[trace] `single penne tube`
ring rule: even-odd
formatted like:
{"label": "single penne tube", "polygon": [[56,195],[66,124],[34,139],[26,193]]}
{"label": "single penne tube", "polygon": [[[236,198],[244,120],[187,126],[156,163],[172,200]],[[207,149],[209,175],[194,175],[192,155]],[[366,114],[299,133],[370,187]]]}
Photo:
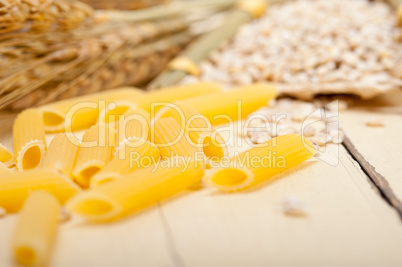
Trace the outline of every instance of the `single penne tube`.
{"label": "single penne tube", "polygon": [[78,139],[72,134],[66,133],[61,133],[56,135],[50,143],[46,156],[42,165],[43,168],[52,169],[59,171],[67,176],[71,177],[71,172],[73,168],[75,162],[78,149],[80,143]]}
{"label": "single penne tube", "polygon": [[162,160],[157,168],[150,167],[137,170],[118,180],[101,185],[76,196],[68,202],[67,209],[71,212],[80,215],[89,220],[97,222],[107,221],[120,218],[137,211],[141,210],[159,202],[160,201],[176,194],[199,182],[204,174],[204,170],[201,165],[191,162],[186,166],[168,158],[162,165]]}
{"label": "single penne tube", "polygon": [[46,266],[50,258],[52,249],[56,235],[59,211],[60,207],[57,199],[51,194],[45,191],[38,190],[30,193],[25,202],[19,216],[17,225],[12,242],[12,247],[16,261],[20,264],[30,266]]}
{"label": "single penne tube", "polygon": [[115,128],[105,124],[99,124],[92,127],[85,132],[81,143],[78,149],[76,161],[72,173],[74,181],[82,187],[86,188],[90,185],[90,181],[93,175],[100,171],[112,157],[112,153],[115,145]]}
{"label": "single penne tube", "polygon": [[161,90],[155,91],[148,93],[138,101],[138,107],[142,108],[151,114],[151,118],[155,115],[157,111],[167,103],[170,103],[175,101],[189,98],[201,95],[213,93],[223,91],[220,85],[216,83],[197,83],[195,84],[184,85],[165,88]]}
{"label": "single penne tube", "polygon": [[30,192],[34,190],[45,190],[52,194],[58,199],[61,204],[63,204],[72,196],[80,191],[80,188],[68,178],[61,174],[53,170],[47,169],[36,169],[34,170],[22,171],[3,173],[0,178],[0,207],[4,208],[7,212],[12,213],[19,211]]}
{"label": "single penne tube", "polygon": [[137,105],[134,101],[120,100],[110,103],[106,106],[100,111],[99,116],[98,123],[114,123],[118,121],[119,120],[119,116],[124,115],[127,111],[131,109],[136,109]]}
{"label": "single penne tube", "polygon": [[213,168],[208,170],[204,178],[205,184],[226,192],[233,192],[245,189],[256,185],[307,160],[313,157],[316,152],[313,144],[307,139],[301,136],[293,134],[289,134],[272,139],[267,143],[250,149],[232,158],[230,164]]}
{"label": "single penne tube", "polygon": [[225,141],[221,135],[213,128],[208,119],[191,106],[184,103],[175,102],[165,106],[159,110],[154,119],[156,121],[162,118],[168,118],[170,117],[176,120],[181,126],[192,141],[194,143],[198,145],[202,150],[207,159],[214,161],[220,161],[223,157],[228,156],[228,148]]}
{"label": "single penne tube", "polygon": [[150,114],[143,109],[139,108],[129,109],[125,114],[121,116],[118,122],[117,130],[118,134],[118,142],[119,146],[125,142],[126,140],[139,138],[143,140],[148,140],[150,133]]}
{"label": "single penne tube", "polygon": [[195,154],[202,151],[195,143],[194,144],[184,130],[176,120],[170,117],[166,118],[161,118],[155,121],[155,122],[151,127],[151,140],[158,148],[160,152],[162,157],[172,157],[177,155],[179,156],[192,157],[194,160],[197,155]]}
{"label": "single penne tube", "polygon": [[9,167],[14,164],[13,159],[13,155],[4,145],[0,143],[0,162],[5,164],[8,168]]}
{"label": "single penne tube", "polygon": [[45,156],[46,150],[46,143],[44,127],[42,119],[42,115],[40,111],[36,109],[27,109],[19,114],[16,119],[13,126],[13,134],[15,158],[17,169],[22,170],[32,169],[40,166]]}
{"label": "single penne tube", "polygon": [[42,112],[44,126],[46,132],[52,132],[75,131],[89,128],[90,126],[95,125],[99,116],[99,110],[107,106],[111,103],[117,101],[124,101],[132,103],[144,95],[143,91],[139,89],[129,87],[125,87],[106,91],[59,101],[39,107]]}
{"label": "single penne tube", "polygon": [[180,101],[181,102],[196,109],[201,114],[207,117],[210,123],[214,125],[229,123],[246,118],[250,114],[260,108],[267,105],[269,101],[277,96],[277,91],[271,84],[265,83],[259,83],[251,85],[243,86],[232,90],[202,95],[190,98]]}
{"label": "single penne tube", "polygon": [[94,175],[91,180],[91,187],[94,187],[104,183],[113,181],[120,178],[125,175],[139,168],[144,168],[156,164],[160,158],[160,153],[157,147],[153,144],[148,141],[142,139],[136,138],[132,138],[123,143],[119,148],[117,152],[111,161],[106,164],[104,168]]}

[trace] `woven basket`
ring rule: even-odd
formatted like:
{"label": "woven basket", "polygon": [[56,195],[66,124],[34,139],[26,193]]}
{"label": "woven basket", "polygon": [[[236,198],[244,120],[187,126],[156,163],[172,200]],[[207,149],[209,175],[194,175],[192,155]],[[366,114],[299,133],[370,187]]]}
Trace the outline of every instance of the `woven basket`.
{"label": "woven basket", "polygon": [[[54,0],[49,4],[66,5],[62,13],[69,18],[70,22],[60,19],[56,16],[43,27],[33,27],[33,19],[28,17],[20,21],[18,28],[3,27],[4,32],[0,38],[0,109],[18,110],[62,99],[121,86],[138,86],[148,81],[160,72],[169,61],[193,38],[187,31],[187,24],[180,18],[171,18],[167,20],[150,22],[134,22],[116,20],[118,14],[109,19],[93,15],[91,9],[82,3],[59,0]],[[42,6],[35,9],[36,14],[46,15],[49,6]],[[79,4],[75,10],[71,3]],[[72,15],[80,13],[77,19]],[[74,26],[68,27],[60,26],[69,24]],[[85,12],[81,11],[85,6]]]}

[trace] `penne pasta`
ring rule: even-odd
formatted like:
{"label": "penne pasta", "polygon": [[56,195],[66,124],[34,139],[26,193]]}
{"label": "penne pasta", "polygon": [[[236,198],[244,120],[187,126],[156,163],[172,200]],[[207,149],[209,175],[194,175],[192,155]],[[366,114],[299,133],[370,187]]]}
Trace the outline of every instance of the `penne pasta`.
{"label": "penne pasta", "polygon": [[71,177],[71,172],[73,168],[76,158],[77,152],[79,145],[79,140],[72,134],[64,133],[60,133],[55,136],[51,142],[49,146],[48,151],[43,163],[43,168],[52,169],[59,171],[67,176]]}
{"label": "penne pasta", "polygon": [[3,163],[8,166],[12,165],[13,158],[13,154],[2,144],[0,142],[0,162]]}
{"label": "penne pasta", "polygon": [[135,88],[125,87],[106,91],[64,100],[52,103],[39,107],[43,114],[43,121],[46,132],[59,132],[66,131],[70,132],[89,128],[90,126],[95,125],[99,116],[99,109],[102,109],[109,104],[116,101],[125,101],[134,102],[144,95],[143,91]]}
{"label": "penne pasta", "polygon": [[72,173],[74,181],[82,187],[87,188],[93,175],[102,169],[111,158],[113,149],[115,144],[115,129],[105,124],[102,124],[93,126],[85,132],[80,146],[78,149],[77,158]]}
{"label": "penne pasta", "polygon": [[30,191],[37,190],[45,190],[52,194],[63,204],[71,197],[75,194],[80,191],[79,187],[76,185],[69,179],[56,171],[47,169],[36,169],[20,172],[10,172],[6,174],[3,173],[0,178],[0,207],[4,208],[7,212],[11,213],[19,211]]}
{"label": "penne pasta", "polygon": [[89,220],[101,222],[121,218],[129,214],[148,207],[160,201],[178,193],[199,182],[204,174],[204,169],[200,166],[191,161],[186,168],[170,159],[163,162],[167,165],[160,164],[156,169],[152,167],[137,170],[118,180],[101,185],[76,196],[67,203],[67,209],[72,212],[80,215]]}
{"label": "penne pasta", "polygon": [[48,192],[39,190],[31,193],[26,200],[19,216],[17,225],[12,244],[14,254],[16,261],[20,264],[32,266],[46,266],[49,260],[55,237],[57,228],[59,211],[60,207],[57,199]]}
{"label": "penne pasta", "polygon": [[198,83],[194,84],[184,85],[166,88],[146,94],[145,96],[138,101],[138,107],[142,108],[151,114],[151,118],[155,115],[157,111],[167,103],[170,103],[175,101],[212,93],[219,92],[222,90],[220,85],[216,83]]}
{"label": "penne pasta", "polygon": [[214,129],[207,118],[199,113],[192,107],[184,103],[176,102],[167,105],[159,110],[155,117],[155,121],[159,119],[171,117],[177,121],[185,131],[185,133],[189,136],[193,143],[197,144],[201,148],[206,158],[213,161],[220,161],[223,157],[228,156],[228,149],[225,141],[221,135]]}
{"label": "penne pasta", "polygon": [[139,138],[143,140],[148,140],[150,133],[150,114],[144,110],[140,108],[134,108],[136,109],[131,109],[126,112],[120,119],[117,126],[118,132],[118,142],[119,146],[129,139],[133,139]]}
{"label": "penne pasta", "polygon": [[170,117],[157,119],[151,130],[151,140],[158,148],[160,152],[162,157],[172,157],[177,155],[195,158],[197,152],[201,152],[200,147],[199,149],[195,143],[194,144],[184,130],[176,120]]}
{"label": "penne pasta", "polygon": [[98,123],[114,123],[118,121],[119,120],[119,116],[124,115],[127,111],[131,110],[136,109],[137,105],[134,101],[132,102],[125,100],[121,100],[119,101],[113,102],[108,105],[105,107],[100,111]]}
{"label": "penne pasta", "polygon": [[5,164],[0,162],[0,175],[2,175],[2,174],[11,172],[11,171]]}
{"label": "penne pasta", "polygon": [[16,119],[13,126],[13,134],[15,158],[17,169],[22,170],[32,169],[40,166],[45,156],[46,150],[46,142],[44,128],[42,120],[42,115],[40,111],[35,109],[27,109],[19,114]]}
{"label": "penne pasta", "polygon": [[92,177],[91,182],[91,187],[97,186],[104,183],[108,182],[113,181],[120,178],[124,175],[134,171],[139,168],[142,168],[150,166],[156,163],[160,158],[160,153],[157,147],[153,144],[147,141],[140,139],[135,139],[135,143],[133,139],[130,139],[123,143],[120,147],[118,151],[112,160],[106,164],[106,166]]}
{"label": "penne pasta", "polygon": [[212,125],[228,123],[246,118],[250,114],[260,108],[267,105],[270,100],[276,97],[277,93],[276,89],[271,85],[267,83],[258,83],[251,85],[243,86],[233,90],[202,95],[180,101],[181,102],[196,109],[201,114],[207,117]]}
{"label": "penne pasta", "polygon": [[204,179],[205,184],[226,192],[233,192],[245,189],[256,185],[311,158],[317,152],[313,144],[307,139],[301,136],[293,134],[290,134],[271,139],[268,143],[261,146],[255,147],[232,158],[230,166],[222,166],[209,170]]}

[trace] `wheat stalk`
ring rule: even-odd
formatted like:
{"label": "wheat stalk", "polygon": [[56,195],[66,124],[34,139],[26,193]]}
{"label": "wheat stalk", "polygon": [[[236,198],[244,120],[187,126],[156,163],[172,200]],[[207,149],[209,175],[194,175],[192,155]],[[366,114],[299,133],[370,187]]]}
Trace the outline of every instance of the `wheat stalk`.
{"label": "wheat stalk", "polygon": [[[167,21],[136,23],[109,21],[98,23],[89,23],[71,31],[60,31],[48,33],[37,33],[21,34],[9,33],[2,36],[0,44],[0,56],[4,59],[0,61],[0,108],[20,109],[36,104],[49,102],[63,97],[77,95],[123,85],[130,85],[137,84],[154,76],[159,69],[164,66],[164,61],[174,56],[183,45],[189,41],[189,35],[173,38],[166,38],[162,40],[163,47],[159,49],[167,53],[160,55],[160,62],[149,60],[151,55],[157,53],[160,42],[152,43],[164,36],[184,31],[187,25],[179,18]],[[136,72],[141,62],[148,66],[149,71]],[[149,48],[145,53],[140,45],[148,43]],[[138,53],[139,49],[144,52]]]}
{"label": "wheat stalk", "polygon": [[92,63],[90,68],[84,67],[74,70],[78,74],[82,70],[83,72],[74,79],[69,82],[65,81],[57,85],[54,83],[55,88],[50,90],[45,88],[40,89],[13,103],[8,108],[17,110],[38,105],[57,100],[86,94],[125,85],[140,85],[148,81],[160,72],[169,61],[173,57],[187,44],[191,36],[185,32],[164,38],[154,43],[147,44],[133,49],[130,47],[118,50],[107,58]]}
{"label": "wheat stalk", "polygon": [[167,0],[116,0],[112,1],[108,0],[83,0],[83,2],[85,2],[92,6],[93,8],[98,9],[109,9],[130,10],[134,10],[152,7],[153,6],[164,4],[171,1]]}
{"label": "wheat stalk", "polygon": [[37,32],[72,29],[79,26],[88,18],[92,16],[93,12],[92,8],[86,4],[76,1],[52,0],[0,0],[0,33],[19,31],[23,32],[32,31]]}

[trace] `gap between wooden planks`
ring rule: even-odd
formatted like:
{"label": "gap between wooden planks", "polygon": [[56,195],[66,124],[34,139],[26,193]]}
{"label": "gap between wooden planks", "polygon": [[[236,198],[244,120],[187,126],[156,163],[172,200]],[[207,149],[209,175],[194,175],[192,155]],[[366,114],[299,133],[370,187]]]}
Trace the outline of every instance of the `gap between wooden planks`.
{"label": "gap between wooden planks", "polygon": [[[346,148],[360,164],[362,168],[370,178],[373,183],[379,190],[386,201],[396,209],[402,220],[402,165],[401,161],[402,157],[402,92],[400,91],[390,95],[385,95],[369,101],[362,101],[350,109],[341,113],[341,122],[347,137],[344,143]],[[365,123],[369,120],[379,120],[384,123],[384,127],[368,127]]]}

